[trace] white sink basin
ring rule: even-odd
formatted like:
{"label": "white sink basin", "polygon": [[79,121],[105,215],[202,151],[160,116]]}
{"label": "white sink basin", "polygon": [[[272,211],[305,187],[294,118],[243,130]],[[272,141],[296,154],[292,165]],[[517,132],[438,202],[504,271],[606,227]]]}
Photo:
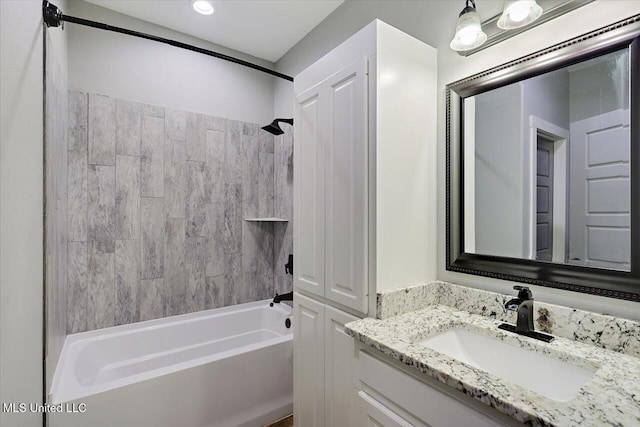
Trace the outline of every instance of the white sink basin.
{"label": "white sink basin", "polygon": [[418,343],[423,346],[437,351],[464,363],[494,375],[512,383],[556,401],[565,402],[571,400],[583,385],[593,377],[594,371],[565,362],[503,342],[499,340],[462,329],[452,329],[428,338]]}

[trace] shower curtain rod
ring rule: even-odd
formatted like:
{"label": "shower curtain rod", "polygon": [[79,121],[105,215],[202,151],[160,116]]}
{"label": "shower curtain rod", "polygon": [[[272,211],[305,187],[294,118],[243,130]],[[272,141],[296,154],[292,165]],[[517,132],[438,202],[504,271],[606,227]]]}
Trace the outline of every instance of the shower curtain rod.
{"label": "shower curtain rod", "polygon": [[210,56],[241,65],[293,82],[294,78],[270,69],[227,55],[217,52],[201,48],[174,40],[148,34],[89,20],[66,15],[55,5],[45,0],[43,3],[43,19],[47,27],[64,27],[64,22],[68,22],[80,25],[119,33],[162,43]]}

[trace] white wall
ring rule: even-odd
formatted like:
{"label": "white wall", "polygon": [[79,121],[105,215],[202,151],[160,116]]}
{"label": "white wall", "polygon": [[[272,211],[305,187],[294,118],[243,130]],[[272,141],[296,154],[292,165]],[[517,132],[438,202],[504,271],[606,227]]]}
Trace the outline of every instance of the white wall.
{"label": "white wall", "polygon": [[[43,238],[43,31],[41,24],[41,0],[1,0],[0,6],[0,148],[0,402],[42,402]],[[37,413],[14,414],[1,412],[0,425],[17,427],[42,425],[42,415]]]}
{"label": "white wall", "polygon": [[[438,48],[438,213],[438,278],[463,285],[507,293],[514,292],[511,288],[516,283],[445,271],[445,116],[444,89],[446,84],[536,51],[622,19],[640,13],[640,1],[598,0],[579,9],[469,57],[462,57],[449,49],[448,43],[453,34],[456,18],[462,6],[456,7],[456,2],[429,1],[419,2],[345,2],[307,36],[278,61],[276,68],[280,71],[294,75],[322,56],[372,20],[378,18]],[[536,299],[640,320],[636,303],[547,288],[532,286]],[[292,99],[285,86],[276,84],[275,113],[292,116]],[[489,18],[504,2],[487,0],[478,5],[482,18]],[[452,10],[446,16],[439,12],[448,4]],[[432,35],[429,28],[438,28],[438,34]],[[484,11],[491,8],[493,12],[487,15]],[[434,12],[428,13],[430,7]],[[440,21],[448,24],[440,25]]]}
{"label": "white wall", "polygon": [[522,147],[519,143],[522,133],[521,113],[522,87],[521,83],[516,83],[475,96],[475,181],[473,190],[475,199],[475,253],[480,254],[516,257],[522,256],[523,225],[521,220],[523,211],[522,200]]}
{"label": "white wall", "polygon": [[519,143],[530,139],[530,117],[534,116],[564,129],[569,129],[569,79],[567,70],[559,70],[486,92],[475,96],[476,113],[475,120],[475,249],[474,253],[522,258],[529,256],[532,224],[536,220],[531,203],[531,181],[524,178],[536,175],[529,170],[532,163],[529,145]]}
{"label": "white wall", "polygon": [[[279,78],[233,63],[164,44],[106,31],[66,23],[65,29],[69,34],[69,89],[106,95],[113,97],[242,121],[269,124],[273,119],[273,104],[274,80]],[[219,46],[82,1],[72,1],[64,14],[85,18],[176,40],[240,58],[267,68],[274,68],[272,63]],[[283,80],[286,85],[293,85]]]}

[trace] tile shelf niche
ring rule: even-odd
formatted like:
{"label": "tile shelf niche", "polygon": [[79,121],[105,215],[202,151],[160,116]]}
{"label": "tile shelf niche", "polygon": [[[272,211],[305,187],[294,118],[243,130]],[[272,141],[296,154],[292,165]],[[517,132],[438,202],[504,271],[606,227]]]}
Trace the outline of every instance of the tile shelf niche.
{"label": "tile shelf niche", "polygon": [[273,217],[262,217],[258,218],[244,218],[244,221],[255,222],[286,222],[290,221],[288,219]]}

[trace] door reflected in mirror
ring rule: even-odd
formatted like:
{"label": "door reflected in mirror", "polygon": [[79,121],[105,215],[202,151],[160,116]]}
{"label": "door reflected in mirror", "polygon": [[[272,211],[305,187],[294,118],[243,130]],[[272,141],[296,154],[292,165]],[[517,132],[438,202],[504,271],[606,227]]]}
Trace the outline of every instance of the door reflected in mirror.
{"label": "door reflected in mirror", "polygon": [[469,253],[629,271],[631,251],[630,132],[630,78],[629,49],[625,48],[578,63],[463,99],[463,156],[464,252]]}

